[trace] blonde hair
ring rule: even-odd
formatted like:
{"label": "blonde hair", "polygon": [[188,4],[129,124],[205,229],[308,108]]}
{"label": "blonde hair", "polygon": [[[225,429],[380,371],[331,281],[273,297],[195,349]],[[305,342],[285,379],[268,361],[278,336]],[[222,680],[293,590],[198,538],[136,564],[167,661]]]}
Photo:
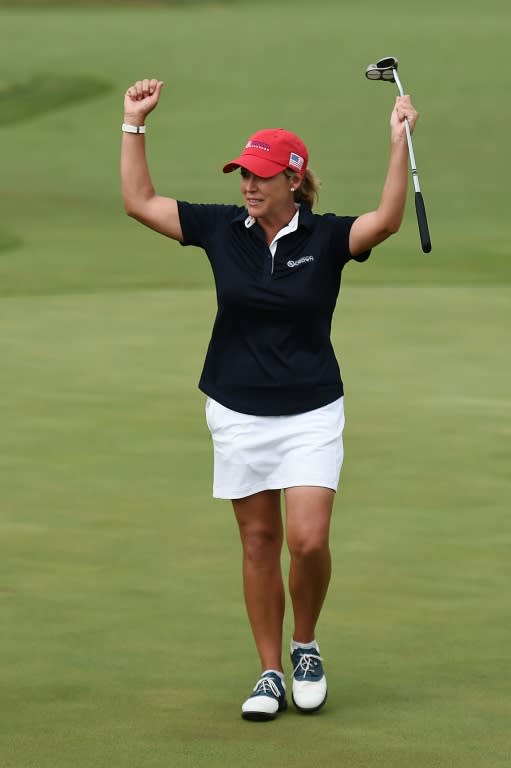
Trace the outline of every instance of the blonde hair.
{"label": "blonde hair", "polygon": [[[319,190],[321,186],[321,182],[317,176],[309,169],[307,169],[302,179],[300,187],[294,191],[294,197],[296,203],[304,203],[312,209],[314,202],[319,198]],[[286,169],[285,175],[289,177],[296,175],[291,169]]]}

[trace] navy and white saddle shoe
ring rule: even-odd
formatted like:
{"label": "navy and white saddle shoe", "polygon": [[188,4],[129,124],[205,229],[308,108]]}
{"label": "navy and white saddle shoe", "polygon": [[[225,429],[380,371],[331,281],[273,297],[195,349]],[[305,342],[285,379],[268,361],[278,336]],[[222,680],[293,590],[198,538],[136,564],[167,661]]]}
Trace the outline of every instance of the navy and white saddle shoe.
{"label": "navy and white saddle shoe", "polygon": [[312,713],[318,711],[325,703],[327,699],[327,683],[322,664],[323,660],[317,647],[315,645],[308,647],[302,647],[291,650],[291,659],[293,667],[292,699],[295,706],[301,713]]}
{"label": "navy and white saddle shoe", "polygon": [[255,721],[265,721],[275,719],[280,712],[287,709],[286,689],[285,684],[281,677],[272,671],[269,671],[262,674],[258,680],[250,696],[242,705],[242,715],[243,719]]}

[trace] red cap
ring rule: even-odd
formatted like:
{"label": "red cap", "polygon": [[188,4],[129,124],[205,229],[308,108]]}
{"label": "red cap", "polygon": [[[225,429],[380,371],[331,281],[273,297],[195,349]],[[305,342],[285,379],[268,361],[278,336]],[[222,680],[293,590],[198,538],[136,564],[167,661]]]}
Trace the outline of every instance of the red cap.
{"label": "red cap", "polygon": [[302,140],[296,135],[281,128],[276,129],[263,129],[253,134],[248,140],[241,154],[223,167],[223,172],[228,173],[240,167],[246,168],[250,172],[262,178],[269,178],[287,169],[291,170],[303,176],[306,170],[308,161],[308,150]]}

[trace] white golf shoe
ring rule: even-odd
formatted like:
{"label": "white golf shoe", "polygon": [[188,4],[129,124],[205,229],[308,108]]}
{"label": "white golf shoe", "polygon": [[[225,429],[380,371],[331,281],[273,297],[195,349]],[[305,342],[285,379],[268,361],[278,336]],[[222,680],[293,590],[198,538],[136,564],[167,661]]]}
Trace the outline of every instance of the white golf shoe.
{"label": "white golf shoe", "polygon": [[291,659],[293,666],[292,700],[296,708],[303,713],[312,713],[317,711],[325,704],[327,697],[327,683],[322,664],[323,660],[319,653],[319,649],[314,645],[309,647],[291,648]]}

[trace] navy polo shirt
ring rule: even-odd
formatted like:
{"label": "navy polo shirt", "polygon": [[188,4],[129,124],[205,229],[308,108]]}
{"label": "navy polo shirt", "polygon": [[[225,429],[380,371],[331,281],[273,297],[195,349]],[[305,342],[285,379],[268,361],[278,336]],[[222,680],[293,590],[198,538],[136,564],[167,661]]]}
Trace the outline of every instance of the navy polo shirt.
{"label": "navy polo shirt", "polygon": [[[246,226],[247,208],[232,205],[194,204],[177,201],[183,237],[182,245],[193,245],[205,250],[214,274],[218,309],[199,385],[203,392],[223,405],[238,412],[265,416],[288,415],[312,410],[332,402],[343,395],[343,382],[330,338],[332,318],[340,288],[342,268],[352,258],[349,251],[349,232],[356,217],[314,214],[305,204],[300,206],[297,230],[280,237],[274,258],[259,225]],[[364,261],[370,256],[368,252],[356,257],[356,261]]]}

